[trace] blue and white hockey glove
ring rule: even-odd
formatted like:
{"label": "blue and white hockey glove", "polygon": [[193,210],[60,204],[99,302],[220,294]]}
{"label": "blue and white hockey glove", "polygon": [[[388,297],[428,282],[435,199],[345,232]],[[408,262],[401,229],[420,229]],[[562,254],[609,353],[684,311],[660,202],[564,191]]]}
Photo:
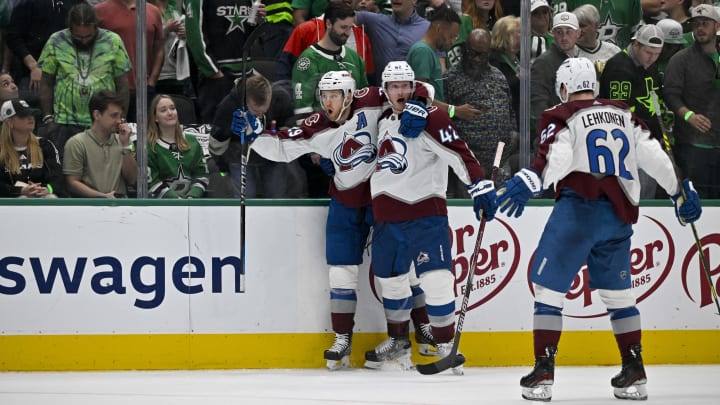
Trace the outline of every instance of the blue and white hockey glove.
{"label": "blue and white hockey glove", "polygon": [[483,179],[479,179],[467,187],[468,192],[473,199],[473,207],[477,220],[480,221],[483,215],[489,221],[493,220],[498,207],[496,199],[496,192],[492,181]]}
{"label": "blue and white hockey glove", "polygon": [[507,211],[506,216],[521,217],[525,206],[531,197],[539,195],[542,191],[542,183],[540,177],[533,169],[526,168],[521,170],[510,179],[501,185],[497,192],[498,198],[498,204],[500,212]]}
{"label": "blue and white hockey glove", "polygon": [[253,114],[245,109],[236,109],[233,114],[233,118],[231,126],[231,130],[233,134],[239,136],[242,144],[253,142],[263,131],[263,127],[261,121]]}
{"label": "blue and white hockey glove", "polygon": [[408,138],[415,138],[419,136],[425,128],[427,120],[428,110],[425,105],[420,102],[413,100],[408,100],[405,105],[403,111],[400,116],[400,122],[399,133]]}
{"label": "blue and white hockey glove", "polygon": [[330,177],[333,177],[335,173],[335,169],[333,163],[330,159],[324,158],[320,158],[319,163],[319,165],[324,172]]}
{"label": "blue and white hockey glove", "polygon": [[700,218],[702,211],[701,202],[697,193],[692,183],[689,179],[683,179],[682,186],[685,192],[686,199],[684,199],[681,191],[671,196],[671,198],[674,204],[676,217],[682,226],[684,226],[688,223],[692,223]]}

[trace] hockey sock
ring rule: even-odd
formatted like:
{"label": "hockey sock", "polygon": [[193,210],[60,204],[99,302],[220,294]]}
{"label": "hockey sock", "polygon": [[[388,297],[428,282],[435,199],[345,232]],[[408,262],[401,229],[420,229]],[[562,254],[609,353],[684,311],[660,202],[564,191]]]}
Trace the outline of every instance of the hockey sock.
{"label": "hockey sock", "polygon": [[545,348],[550,345],[558,347],[558,345],[562,330],[562,308],[556,307],[539,302],[535,302],[534,307],[533,329],[534,349],[535,357],[545,357],[546,353]]}
{"label": "hockey sock", "polygon": [[415,327],[418,328],[420,324],[428,324],[430,321],[427,312],[425,300],[425,295],[423,290],[418,286],[411,286],[411,289],[413,297],[413,308],[411,311],[411,318]]}
{"label": "hockey sock", "polygon": [[402,322],[393,322],[387,321],[388,332],[388,336],[396,338],[407,338],[409,333],[409,320]]}
{"label": "hockey sock", "polygon": [[354,318],[357,302],[356,290],[348,289],[333,288],[330,293],[331,303],[331,319],[333,330],[336,333],[343,334],[352,333],[354,322]]}
{"label": "hockey sock", "polygon": [[636,306],[617,309],[608,309],[612,327],[621,356],[624,358],[632,356],[630,349],[632,345],[641,343],[641,326],[640,313]]}
{"label": "hockey sock", "polygon": [[445,326],[439,327],[431,325],[431,328],[434,340],[438,343],[447,343],[453,340],[454,336],[455,328],[455,323],[453,322],[452,324]]}

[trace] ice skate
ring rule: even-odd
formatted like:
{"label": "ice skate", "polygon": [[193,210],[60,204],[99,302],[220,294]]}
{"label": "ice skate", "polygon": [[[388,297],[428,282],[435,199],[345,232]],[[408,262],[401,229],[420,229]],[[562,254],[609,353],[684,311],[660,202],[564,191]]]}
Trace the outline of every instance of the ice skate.
{"label": "ice skate", "polygon": [[349,357],[351,353],[352,334],[336,334],[334,342],[330,349],[325,350],[324,357],[327,361],[326,365],[328,369],[332,371],[349,367]]}
{"label": "ice skate", "polygon": [[622,368],[620,372],[611,379],[611,384],[614,388],[614,396],[619,399],[636,400],[647,400],[648,395],[646,385],[647,380],[641,355],[641,344],[635,344],[630,349],[632,356],[628,357],[622,359]]}
{"label": "ice skate", "polygon": [[534,369],[528,374],[521,378],[520,382],[522,389],[522,397],[527,400],[540,401],[547,402],[551,400],[552,394],[552,386],[554,383],[554,368],[555,364],[554,360],[557,352],[557,347],[553,345],[545,347],[546,356],[540,357],[536,357]]}
{"label": "ice skate", "polygon": [[[453,374],[458,375],[464,375],[464,370],[463,365],[465,361],[464,355],[458,350],[455,356],[455,360],[453,364],[457,364],[451,368]],[[450,354],[453,345],[453,341],[446,343],[441,343],[437,344],[437,357],[446,357]]]}
{"label": "ice skate", "polygon": [[411,343],[407,337],[391,337],[380,343],[374,350],[367,351],[365,355],[366,360],[364,366],[370,369],[387,369],[398,368],[402,370],[408,370],[414,368],[410,356]]}
{"label": "ice skate", "polygon": [[415,332],[415,340],[418,346],[418,351],[420,355],[425,356],[432,356],[436,357],[439,356],[437,346],[432,335],[431,330],[431,325],[427,323],[422,323],[417,325]]}

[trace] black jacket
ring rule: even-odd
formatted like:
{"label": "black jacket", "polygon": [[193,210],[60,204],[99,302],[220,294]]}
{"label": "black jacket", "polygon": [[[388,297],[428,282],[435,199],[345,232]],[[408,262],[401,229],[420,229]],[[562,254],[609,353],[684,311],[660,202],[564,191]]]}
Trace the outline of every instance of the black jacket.
{"label": "black jacket", "polygon": [[[30,182],[42,184],[44,186],[50,185],[54,194],[60,197],[65,197],[64,178],[58,152],[56,148],[52,142],[44,138],[39,138],[39,144],[43,154],[43,162],[42,167],[29,167],[29,155],[27,158],[27,163],[23,165],[24,158],[21,157],[21,165],[20,174],[12,174],[7,171],[1,161],[0,164],[0,197],[19,197],[21,194],[22,186],[15,186],[16,182],[28,183]],[[26,156],[23,152],[18,152],[20,156]]]}

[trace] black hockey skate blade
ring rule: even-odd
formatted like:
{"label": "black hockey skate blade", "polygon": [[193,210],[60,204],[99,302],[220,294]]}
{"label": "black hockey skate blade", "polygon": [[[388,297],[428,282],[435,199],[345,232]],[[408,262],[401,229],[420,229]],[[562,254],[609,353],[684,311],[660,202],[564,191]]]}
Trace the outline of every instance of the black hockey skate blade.
{"label": "black hockey skate blade", "polygon": [[462,354],[458,354],[454,356],[447,356],[435,362],[427,364],[420,364],[416,365],[416,368],[419,373],[423,375],[434,375],[451,368],[457,367],[464,364],[465,358]]}

